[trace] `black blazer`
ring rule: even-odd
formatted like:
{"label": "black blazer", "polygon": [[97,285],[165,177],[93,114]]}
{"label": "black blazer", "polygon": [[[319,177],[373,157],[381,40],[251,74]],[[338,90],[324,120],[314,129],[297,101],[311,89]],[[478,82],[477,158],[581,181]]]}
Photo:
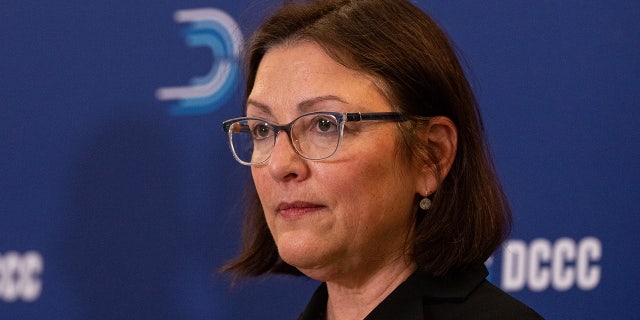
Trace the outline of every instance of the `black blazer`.
{"label": "black blazer", "polygon": [[[488,275],[487,269],[482,265],[466,271],[436,278],[421,272],[416,272],[400,285],[365,318],[366,320],[393,319],[403,320],[446,319],[543,319],[540,315],[530,308],[493,285],[484,278]],[[316,291],[298,320],[315,320],[324,319],[328,296],[326,284],[322,284]]]}

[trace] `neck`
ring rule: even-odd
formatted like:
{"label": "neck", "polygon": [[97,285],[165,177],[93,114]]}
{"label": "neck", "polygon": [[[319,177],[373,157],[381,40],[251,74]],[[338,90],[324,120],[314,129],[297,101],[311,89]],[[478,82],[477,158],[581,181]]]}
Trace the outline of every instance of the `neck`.
{"label": "neck", "polygon": [[359,277],[355,280],[351,278],[344,281],[327,281],[327,288],[329,296],[327,304],[327,320],[360,319],[364,318],[394,290],[403,282],[415,271],[416,267],[414,263],[408,263],[403,259],[397,259],[394,263],[383,267],[368,275]]}

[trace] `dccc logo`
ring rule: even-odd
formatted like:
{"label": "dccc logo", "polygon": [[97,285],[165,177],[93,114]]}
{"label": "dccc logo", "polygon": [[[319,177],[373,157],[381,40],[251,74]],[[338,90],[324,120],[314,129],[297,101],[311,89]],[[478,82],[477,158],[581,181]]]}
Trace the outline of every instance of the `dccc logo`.
{"label": "dccc logo", "polygon": [[223,11],[213,8],[196,9],[180,10],[175,13],[174,18],[177,23],[189,23],[184,32],[185,41],[189,47],[208,47],[212,52],[214,57],[212,67],[206,75],[200,77],[192,78],[189,86],[165,87],[157,89],[156,98],[163,101],[168,100],[178,100],[172,107],[170,112],[175,115],[203,114],[208,113],[218,108],[228,100],[237,84],[239,76],[239,56],[243,41],[241,30],[233,18]]}

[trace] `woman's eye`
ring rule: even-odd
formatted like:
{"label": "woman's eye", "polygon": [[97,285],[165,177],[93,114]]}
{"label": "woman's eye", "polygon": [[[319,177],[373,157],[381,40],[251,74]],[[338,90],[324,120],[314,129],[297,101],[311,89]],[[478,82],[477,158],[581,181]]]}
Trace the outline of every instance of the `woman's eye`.
{"label": "woman's eye", "polygon": [[266,138],[270,136],[272,131],[269,125],[265,124],[259,124],[255,126],[254,126],[252,130],[252,134],[255,139],[262,139]]}
{"label": "woman's eye", "polygon": [[321,132],[332,132],[336,130],[337,129],[337,125],[333,119],[323,118],[318,118],[316,121],[316,129]]}

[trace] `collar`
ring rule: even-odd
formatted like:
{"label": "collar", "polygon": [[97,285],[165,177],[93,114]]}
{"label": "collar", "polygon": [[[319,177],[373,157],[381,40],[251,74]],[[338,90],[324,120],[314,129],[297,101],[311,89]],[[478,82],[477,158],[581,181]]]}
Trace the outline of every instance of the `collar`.
{"label": "collar", "polygon": [[[423,272],[417,271],[401,284],[364,319],[386,319],[390,317],[400,319],[423,319],[423,299],[438,301],[464,301],[476,287],[482,283],[488,274],[486,267],[481,264],[460,272],[451,273],[440,277],[433,277]],[[323,283],[315,292],[310,301],[298,320],[311,320],[324,319],[328,297],[327,286]]]}

